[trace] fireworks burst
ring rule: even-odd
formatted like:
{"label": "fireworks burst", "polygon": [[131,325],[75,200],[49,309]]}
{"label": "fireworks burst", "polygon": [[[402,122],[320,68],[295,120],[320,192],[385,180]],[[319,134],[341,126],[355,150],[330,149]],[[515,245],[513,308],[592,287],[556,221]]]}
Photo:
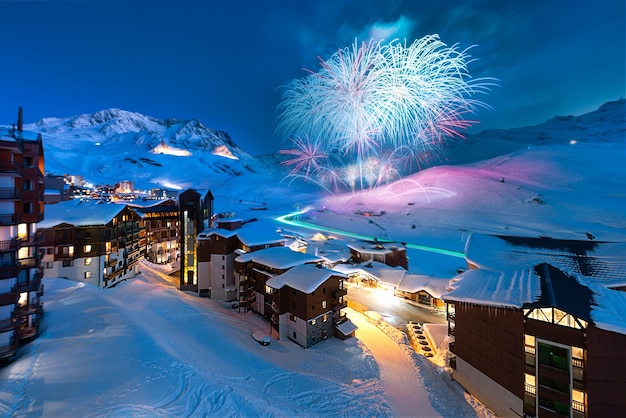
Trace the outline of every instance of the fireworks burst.
{"label": "fireworks burst", "polygon": [[[477,93],[486,93],[491,85],[492,79],[471,79],[467,67],[471,59],[466,50],[459,51],[456,45],[448,48],[435,34],[417,40],[410,45],[396,41],[388,43],[373,40],[339,50],[327,60],[320,59],[320,70],[300,79],[293,80],[286,88],[278,108],[278,133],[287,138],[311,138],[305,142],[300,139],[291,140],[296,149],[280,151],[294,157],[282,163],[293,167],[290,176],[329,178],[329,171],[336,173],[343,172],[343,183],[354,189],[374,186],[393,178],[398,172],[396,167],[390,167],[391,158],[379,158],[380,155],[402,155],[416,161],[419,168],[433,157],[441,155],[446,141],[463,136],[458,131],[469,128],[475,121],[464,120],[464,115],[473,113],[480,107],[487,107],[483,103],[470,97]],[[338,156],[346,167],[334,167],[328,164],[328,155]]]}

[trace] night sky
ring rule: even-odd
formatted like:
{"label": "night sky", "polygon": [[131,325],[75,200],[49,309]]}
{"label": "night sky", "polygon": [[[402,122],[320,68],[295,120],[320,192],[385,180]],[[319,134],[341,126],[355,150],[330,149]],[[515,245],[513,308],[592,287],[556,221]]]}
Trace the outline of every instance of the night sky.
{"label": "night sky", "polygon": [[465,0],[359,0],[277,1],[230,1],[182,2],[154,1],[66,2],[0,1],[0,126],[16,122],[18,105],[24,108],[25,124],[46,117],[67,117],[115,107],[159,118],[198,119],[208,127],[226,131],[239,146],[252,154],[277,151],[282,141],[274,135],[277,104],[281,97],[281,86],[306,75],[302,68],[318,71],[318,57],[329,58],[337,49],[351,45],[355,40],[407,38],[409,42],[435,32],[448,45],[458,44],[460,49],[475,45],[470,52],[477,60],[468,67],[473,77],[497,77],[500,86],[477,98],[492,106],[494,110],[482,110],[473,118],[481,121],[472,131],[490,128],[507,128],[539,123],[558,115],[581,114],[625,96],[626,70],[626,13],[624,0],[486,0],[469,2]]}

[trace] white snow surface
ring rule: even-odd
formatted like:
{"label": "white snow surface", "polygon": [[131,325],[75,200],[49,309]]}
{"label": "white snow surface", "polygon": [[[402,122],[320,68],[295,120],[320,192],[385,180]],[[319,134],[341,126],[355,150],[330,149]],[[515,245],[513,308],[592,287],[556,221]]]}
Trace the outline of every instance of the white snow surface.
{"label": "white snow surface", "polygon": [[[330,338],[305,351],[291,341],[275,341],[264,348],[251,337],[255,331],[269,331],[269,323],[254,314],[242,315],[225,305],[176,290],[176,280],[144,262],[140,276],[107,291],[62,279],[44,279],[44,315],[40,337],[22,348],[16,361],[0,369],[0,414],[7,416],[468,416],[487,416],[491,413],[466,394],[443,371],[408,347],[406,335],[381,321],[381,314],[348,312],[351,320],[359,327],[355,338],[344,341]],[[106,149],[133,149],[143,135],[110,138],[110,148],[93,145],[98,137],[84,130],[67,142],[67,124],[55,129],[55,120],[42,121],[46,163],[99,185],[130,178],[146,189],[166,181],[183,187],[210,188],[215,198],[215,211],[234,213],[239,219],[262,218],[273,223],[275,217],[309,207],[298,219],[316,226],[288,226],[291,231],[320,232],[337,242],[354,240],[342,231],[407,243],[410,273],[453,279],[466,260],[453,254],[463,253],[470,233],[585,240],[591,232],[597,241],[626,243],[626,129],[624,99],[579,117],[558,117],[539,126],[488,132],[472,137],[454,153],[449,165],[434,167],[373,190],[335,195],[324,194],[307,182],[285,181],[272,156],[255,166],[256,171],[214,176],[215,164],[208,173],[205,157],[149,156],[117,164]],[[600,282],[590,285],[596,295],[593,319],[602,328],[624,333],[626,293]],[[533,288],[517,294],[509,287],[504,287],[516,304],[531,297]],[[420,251],[418,246],[432,246],[455,252],[451,255]],[[64,152],[76,145],[81,159]],[[371,218],[360,214],[367,211],[383,214]],[[243,167],[239,166],[221,167],[230,173]],[[95,146],[106,155],[94,157]],[[183,140],[171,144],[184,148]],[[45,141],[56,132],[55,141]],[[133,142],[124,148],[125,138]]]}
{"label": "white snow surface", "polygon": [[216,302],[178,291],[173,279],[144,261],[141,275],[112,289],[105,290],[63,279],[45,279],[45,318],[41,337],[25,347],[15,362],[0,370],[0,413],[4,416],[80,416],[84,417],[141,416],[360,416],[376,417],[397,416],[476,415],[459,390],[450,388],[447,375],[441,374],[423,358],[417,358],[404,342],[399,344],[358,313],[349,312],[349,316],[359,327],[356,337],[344,341],[332,338],[307,350],[289,341],[272,341],[269,346],[261,346],[251,337],[256,330],[269,330],[269,324],[254,313],[243,315]]}

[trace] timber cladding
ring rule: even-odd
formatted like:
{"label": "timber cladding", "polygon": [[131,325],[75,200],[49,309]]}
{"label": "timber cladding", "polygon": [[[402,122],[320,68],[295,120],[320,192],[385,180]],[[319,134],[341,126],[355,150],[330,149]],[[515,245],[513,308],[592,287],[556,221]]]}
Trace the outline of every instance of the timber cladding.
{"label": "timber cladding", "polygon": [[455,353],[461,358],[518,397],[523,399],[524,393],[524,330],[523,315],[522,310],[491,307],[462,303],[455,303]]}

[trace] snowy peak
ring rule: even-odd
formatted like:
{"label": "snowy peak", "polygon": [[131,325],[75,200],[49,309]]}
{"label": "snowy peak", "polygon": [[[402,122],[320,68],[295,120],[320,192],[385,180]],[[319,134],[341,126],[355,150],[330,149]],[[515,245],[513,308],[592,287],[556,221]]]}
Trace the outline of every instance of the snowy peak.
{"label": "snowy peak", "polygon": [[185,149],[191,153],[195,150],[201,150],[213,152],[219,155],[226,155],[234,159],[250,157],[236,145],[226,132],[210,129],[197,120],[180,120],[172,118],[161,120],[133,112],[112,108],[93,113],[64,118],[45,118],[35,122],[33,129],[53,137],[61,137],[79,139],[101,144],[108,143],[127,143],[132,140],[133,145],[142,146],[150,150],[166,145],[175,149]]}
{"label": "snowy peak", "polygon": [[247,173],[255,173],[262,164],[237,146],[226,132],[210,129],[197,120],[181,120],[170,118],[163,120],[137,113],[116,108],[110,108],[93,113],[63,118],[44,118],[30,125],[25,125],[25,129],[42,133],[46,158],[46,173],[80,175],[97,184],[113,183],[123,179],[131,179],[139,183],[176,184],[180,187],[198,187],[198,182],[210,182],[211,178],[235,177]]}

